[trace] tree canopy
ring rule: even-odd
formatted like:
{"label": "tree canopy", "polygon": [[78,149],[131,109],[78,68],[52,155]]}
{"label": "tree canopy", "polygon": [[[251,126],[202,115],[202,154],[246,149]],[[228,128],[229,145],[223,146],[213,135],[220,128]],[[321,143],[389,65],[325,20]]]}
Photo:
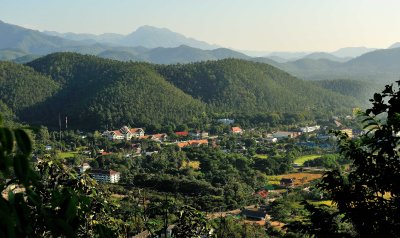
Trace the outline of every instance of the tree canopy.
{"label": "tree canopy", "polygon": [[362,115],[365,126],[366,134],[362,135],[359,140],[352,140],[345,134],[335,132],[339,139],[338,146],[341,154],[352,161],[351,171],[347,172],[336,170],[327,173],[319,186],[331,194],[332,200],[336,203],[340,213],[345,214],[344,219],[351,221],[361,237],[399,237],[400,221],[400,154],[399,150],[400,132],[400,93],[399,89],[400,81],[397,81],[397,85],[387,85],[381,93],[375,93],[371,102],[373,106]]}

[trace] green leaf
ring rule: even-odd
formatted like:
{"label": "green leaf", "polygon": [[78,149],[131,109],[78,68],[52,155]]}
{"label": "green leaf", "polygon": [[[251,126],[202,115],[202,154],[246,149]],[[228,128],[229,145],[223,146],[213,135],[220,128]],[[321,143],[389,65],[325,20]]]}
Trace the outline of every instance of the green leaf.
{"label": "green leaf", "polygon": [[28,155],[31,153],[32,149],[32,145],[29,137],[26,132],[21,129],[16,129],[14,132],[14,133],[18,147],[24,155]]}
{"label": "green leaf", "polygon": [[0,141],[1,145],[3,148],[3,150],[9,153],[12,152],[13,148],[13,136],[11,130],[7,128],[0,128]]}
{"label": "green leaf", "polygon": [[28,160],[26,156],[18,155],[17,154],[13,160],[14,170],[14,171],[18,179],[23,183],[28,183],[28,176],[30,172],[29,168],[29,164]]}

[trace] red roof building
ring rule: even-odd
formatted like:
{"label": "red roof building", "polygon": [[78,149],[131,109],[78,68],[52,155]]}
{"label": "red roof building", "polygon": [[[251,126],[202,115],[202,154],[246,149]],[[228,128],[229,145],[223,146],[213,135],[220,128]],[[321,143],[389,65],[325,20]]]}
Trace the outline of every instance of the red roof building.
{"label": "red roof building", "polygon": [[178,136],[188,136],[189,133],[185,131],[180,131],[182,132],[176,132],[174,133]]}
{"label": "red roof building", "polygon": [[231,129],[231,133],[236,134],[242,134],[243,132],[243,130],[239,127],[232,127]]}

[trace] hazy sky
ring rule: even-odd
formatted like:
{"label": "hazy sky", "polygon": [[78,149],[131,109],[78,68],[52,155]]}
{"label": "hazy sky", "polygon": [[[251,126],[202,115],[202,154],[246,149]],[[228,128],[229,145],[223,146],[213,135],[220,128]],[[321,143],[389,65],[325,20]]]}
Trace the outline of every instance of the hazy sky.
{"label": "hazy sky", "polygon": [[380,48],[385,48],[395,42],[400,41],[400,0],[394,0],[113,0],[0,0],[0,20],[10,23],[40,30],[51,30],[62,32],[94,33],[96,34],[108,32],[127,34],[135,30],[141,25],[149,25],[168,28],[172,30],[194,38],[227,47],[245,50],[274,51],[332,51],[342,47],[355,46],[362,46]]}

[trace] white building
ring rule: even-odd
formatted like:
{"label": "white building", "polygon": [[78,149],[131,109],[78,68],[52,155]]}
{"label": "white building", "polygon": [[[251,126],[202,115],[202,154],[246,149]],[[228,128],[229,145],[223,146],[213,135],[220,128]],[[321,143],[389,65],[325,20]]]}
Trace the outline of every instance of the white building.
{"label": "white building", "polygon": [[79,173],[83,173],[87,170],[91,168],[89,164],[87,163],[83,163],[82,166],[79,167]]}
{"label": "white building", "polygon": [[279,139],[277,140],[288,138],[294,138],[300,135],[302,133],[296,132],[282,131],[278,131],[272,134],[273,137]]}
{"label": "white building", "polygon": [[320,126],[318,125],[314,125],[316,126],[311,126],[301,127],[299,128],[302,133],[307,133],[315,131],[320,129]]}
{"label": "white building", "polygon": [[121,140],[125,139],[126,140],[130,140],[133,138],[138,138],[144,136],[144,130],[141,128],[130,128],[126,126],[124,126],[118,130],[110,131],[105,131],[102,135],[108,137],[109,140]]}
{"label": "white building", "polygon": [[90,172],[91,176],[97,181],[99,182],[110,183],[118,183],[120,179],[120,173],[116,171],[112,170],[92,169]]}
{"label": "white building", "polygon": [[218,122],[229,125],[230,124],[232,124],[236,121],[233,119],[229,119],[226,118],[222,119],[218,119],[217,122]]}

